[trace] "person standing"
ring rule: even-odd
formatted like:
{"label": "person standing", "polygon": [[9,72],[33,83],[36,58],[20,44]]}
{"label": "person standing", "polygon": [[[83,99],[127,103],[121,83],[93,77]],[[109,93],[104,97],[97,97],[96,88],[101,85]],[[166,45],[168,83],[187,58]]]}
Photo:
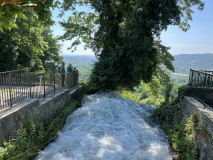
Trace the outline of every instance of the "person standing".
{"label": "person standing", "polygon": [[61,78],[62,86],[63,87],[64,87],[65,73],[65,65],[64,61],[63,61],[60,67]]}
{"label": "person standing", "polygon": [[67,72],[70,73],[72,72],[72,65],[70,63],[67,68]]}

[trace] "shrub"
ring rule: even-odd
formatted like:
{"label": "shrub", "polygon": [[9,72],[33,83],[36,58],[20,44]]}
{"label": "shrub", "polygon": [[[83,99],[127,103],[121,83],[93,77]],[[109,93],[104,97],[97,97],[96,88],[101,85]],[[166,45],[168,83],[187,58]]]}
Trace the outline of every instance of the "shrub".
{"label": "shrub", "polygon": [[168,136],[169,140],[169,142],[175,151],[180,154],[180,159],[189,160],[198,160],[199,158],[199,152],[198,148],[195,143],[195,133],[201,125],[199,119],[200,121],[199,115],[195,114],[196,115],[190,115],[184,123],[182,120],[182,111],[181,109],[183,96],[185,95],[185,90],[181,87],[178,92],[178,96],[171,104],[167,105],[163,105],[157,108],[152,114],[151,118],[153,118],[158,117],[160,121],[160,124],[163,129]]}

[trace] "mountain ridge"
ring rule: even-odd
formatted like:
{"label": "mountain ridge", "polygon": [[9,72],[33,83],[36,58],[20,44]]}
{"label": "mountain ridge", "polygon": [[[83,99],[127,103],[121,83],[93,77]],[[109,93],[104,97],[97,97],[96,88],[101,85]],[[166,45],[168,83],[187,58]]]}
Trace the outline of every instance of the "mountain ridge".
{"label": "mountain ridge", "polygon": [[[190,68],[199,70],[202,69],[210,70],[211,68],[213,71],[213,53],[204,53],[202,54],[184,54],[174,55],[175,60],[172,62],[175,68],[175,72],[178,73],[188,74],[190,69]],[[90,68],[91,70],[91,66],[90,65],[94,63],[97,60],[94,55],[64,55],[64,59],[66,63],[66,64],[71,63],[75,66],[78,67],[85,66]]]}
{"label": "mountain ridge", "polygon": [[190,69],[188,68],[199,69],[213,69],[213,54],[211,53],[206,53],[202,54],[182,54],[176,55],[174,56],[175,60],[173,62],[173,66],[174,64],[175,68],[183,68]]}

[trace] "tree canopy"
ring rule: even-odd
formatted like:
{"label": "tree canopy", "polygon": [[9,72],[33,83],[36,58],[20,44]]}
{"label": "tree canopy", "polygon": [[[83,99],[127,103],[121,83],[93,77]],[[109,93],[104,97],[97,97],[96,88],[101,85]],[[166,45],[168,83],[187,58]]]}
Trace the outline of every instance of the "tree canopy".
{"label": "tree canopy", "polygon": [[[192,20],[193,7],[197,6],[200,11],[204,8],[203,0],[112,0],[64,0],[61,8],[63,12],[60,15],[62,16],[65,11],[71,10],[72,14],[66,22],[60,22],[67,32],[59,38],[66,40],[74,40],[69,49],[75,49],[81,42],[85,42],[85,48],[92,48],[98,60],[94,65],[90,79],[91,85],[96,88],[115,89],[124,88],[131,89],[135,86],[139,85],[142,81],[146,83],[151,82],[156,78],[161,79],[167,79],[160,82],[164,83],[168,78],[164,69],[162,69],[161,65],[170,70],[174,70],[172,63],[173,57],[169,52],[169,47],[164,46],[160,40],[160,35],[163,30],[166,30],[169,25],[178,25],[183,31],[187,31],[190,27],[187,21]],[[11,67],[16,65],[23,66],[33,66],[35,70],[41,68],[47,68],[44,62],[49,61],[54,58],[54,54],[49,53],[53,51],[58,57],[59,47],[56,39],[52,38],[50,30],[47,27],[54,23],[51,19],[51,8],[60,7],[60,1],[47,0],[45,1],[31,1],[40,7],[35,7],[33,12],[26,8],[16,5],[10,5],[0,8],[0,31],[3,32],[0,36],[3,48],[1,54],[6,53],[10,62],[15,61]],[[86,12],[78,8],[83,6],[89,8]],[[14,33],[10,32],[14,29]]]}
{"label": "tree canopy", "polygon": [[53,37],[52,32],[49,28],[43,25],[38,18],[36,13],[31,11],[25,11],[24,13],[26,17],[25,19],[17,18],[16,21],[17,28],[12,28],[11,30],[7,29],[3,29],[3,31],[0,35],[0,49],[1,47],[0,56],[0,64],[1,66],[0,71],[5,71],[24,68],[28,68],[32,71],[44,70],[48,71],[50,69],[55,69],[55,66],[53,66],[53,63],[47,63],[53,61],[60,63],[61,59],[59,55],[60,51],[60,45],[57,39]]}
{"label": "tree canopy", "polygon": [[[133,89],[133,87],[139,85],[141,81],[146,82],[150,82],[154,76],[165,77],[165,71],[161,69],[160,65],[163,64],[168,69],[173,71],[174,68],[171,62],[174,59],[172,55],[168,52],[169,48],[161,44],[160,35],[163,30],[166,30],[169,25],[178,25],[183,31],[187,31],[190,27],[187,21],[192,20],[192,7],[197,5],[198,9],[202,10],[205,4],[200,0],[116,0],[66,0],[63,4],[64,11],[73,10],[73,15],[69,17],[68,22],[61,22],[61,25],[65,28],[66,32],[60,39],[73,40],[70,48],[72,49],[82,42],[86,43],[85,48],[92,48],[98,59],[94,66],[90,79],[91,84],[96,88],[115,89],[122,88]],[[91,12],[79,11],[75,7],[84,6],[86,5],[91,8]]]}
{"label": "tree canopy", "polygon": [[[32,11],[32,8],[27,7],[23,7],[24,4],[31,3],[36,3],[37,5],[37,7],[33,8],[33,12],[37,15],[39,20],[43,25],[48,26],[49,26],[55,23],[54,22],[51,18],[52,15],[51,8],[53,9],[59,5],[60,4],[59,0],[54,0],[56,1],[50,0],[33,0],[29,1],[21,1],[21,2],[20,6],[19,4],[5,5],[0,7],[0,32],[3,32],[3,29],[8,29],[17,28],[18,26],[14,20],[15,19],[25,19],[27,18],[25,13],[28,13],[25,11]],[[16,2],[18,1],[12,0],[9,1],[12,2]]]}

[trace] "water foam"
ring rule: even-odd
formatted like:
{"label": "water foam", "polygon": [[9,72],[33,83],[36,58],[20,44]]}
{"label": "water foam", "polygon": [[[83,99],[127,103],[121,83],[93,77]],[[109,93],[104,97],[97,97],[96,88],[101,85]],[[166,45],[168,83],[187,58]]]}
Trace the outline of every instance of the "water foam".
{"label": "water foam", "polygon": [[36,160],[110,160],[170,160],[172,159],[169,152],[167,141],[164,134],[160,129],[149,124],[145,119],[150,115],[150,111],[153,107],[146,105],[142,105],[124,98],[116,92],[101,92],[84,97],[82,104],[82,107],[77,110],[67,118],[67,121],[58,138],[36,157]]}

